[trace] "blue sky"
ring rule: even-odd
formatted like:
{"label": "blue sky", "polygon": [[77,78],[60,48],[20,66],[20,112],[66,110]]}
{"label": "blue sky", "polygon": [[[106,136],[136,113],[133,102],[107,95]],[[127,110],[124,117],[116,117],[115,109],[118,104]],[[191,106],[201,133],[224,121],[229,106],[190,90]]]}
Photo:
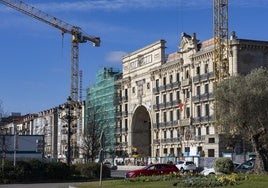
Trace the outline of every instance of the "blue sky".
{"label": "blue sky", "polygon": [[[73,25],[81,27],[87,34],[101,37],[101,46],[97,48],[90,43],[80,44],[80,68],[83,72],[83,97],[87,87],[95,82],[96,71],[106,66],[111,67],[121,68],[121,58],[123,54],[131,53],[160,39],[166,40],[167,53],[177,52],[181,32],[191,33],[196,32],[199,40],[203,41],[213,37],[213,0],[75,0],[23,0],[27,3]],[[57,29],[0,4],[0,15],[1,19],[0,26],[0,78],[1,82],[0,93],[0,101],[2,101],[2,108],[5,113],[16,112],[21,112],[22,114],[35,113],[57,106],[66,101],[70,91],[70,55],[71,37],[67,34],[62,38],[61,32]],[[238,38],[261,40],[268,40],[268,0],[229,0],[229,31],[236,31]]]}

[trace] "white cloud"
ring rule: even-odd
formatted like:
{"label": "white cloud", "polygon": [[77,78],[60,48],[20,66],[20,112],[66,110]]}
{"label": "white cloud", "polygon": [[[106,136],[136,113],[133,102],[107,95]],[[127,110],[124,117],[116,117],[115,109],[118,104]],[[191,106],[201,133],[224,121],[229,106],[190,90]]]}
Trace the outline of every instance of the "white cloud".
{"label": "white cloud", "polygon": [[42,3],[34,4],[34,6],[38,7],[42,10],[51,11],[69,11],[67,12],[74,11],[89,11],[107,10],[105,11],[120,10],[124,11],[127,9],[151,9],[160,8],[162,9],[167,8],[178,7],[193,8],[193,9],[212,6],[212,2],[207,0],[151,0],[97,0],[99,1],[93,0],[83,0],[85,1],[79,0],[81,1],[72,1],[56,2]]}
{"label": "white cloud", "polygon": [[122,51],[113,51],[109,53],[108,53],[106,57],[106,59],[108,62],[115,63],[121,63],[122,59],[123,56],[127,54],[126,52]]}

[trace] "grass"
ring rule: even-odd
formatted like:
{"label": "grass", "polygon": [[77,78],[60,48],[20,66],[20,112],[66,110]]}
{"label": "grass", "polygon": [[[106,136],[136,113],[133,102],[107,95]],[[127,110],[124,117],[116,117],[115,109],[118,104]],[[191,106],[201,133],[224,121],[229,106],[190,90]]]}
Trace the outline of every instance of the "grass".
{"label": "grass", "polygon": [[[78,188],[129,188],[177,188],[177,186],[173,186],[174,183],[178,181],[179,180],[173,179],[175,180],[165,181],[144,182],[133,182],[121,180],[103,180],[101,186],[99,181],[87,182],[79,183],[75,185]],[[237,185],[224,186],[224,188],[253,188],[251,187],[257,188],[261,188],[268,187],[268,175],[249,175],[249,179],[241,182]]]}

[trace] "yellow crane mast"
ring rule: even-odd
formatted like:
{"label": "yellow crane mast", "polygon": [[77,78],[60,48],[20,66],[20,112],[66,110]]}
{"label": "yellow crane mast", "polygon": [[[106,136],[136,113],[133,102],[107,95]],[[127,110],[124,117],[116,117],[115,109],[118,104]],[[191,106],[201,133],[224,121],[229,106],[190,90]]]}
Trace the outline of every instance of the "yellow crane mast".
{"label": "yellow crane mast", "polygon": [[73,101],[78,101],[79,83],[79,43],[85,43],[88,41],[92,42],[94,46],[99,47],[100,45],[100,39],[101,38],[88,35],[84,32],[82,31],[80,27],[76,26],[74,26],[48,14],[32,6],[21,1],[15,0],[0,0],[0,3],[12,8],[29,16],[38,20],[54,27],[60,30],[61,30],[62,34],[67,33],[72,35],[71,56],[71,66],[70,77],[71,75],[70,84],[70,96]]}
{"label": "yellow crane mast", "polygon": [[215,84],[216,84],[224,79],[229,77],[229,51],[228,20],[228,0],[214,0],[213,3],[214,9],[213,7],[214,13],[213,17],[214,21],[214,25],[213,23],[214,29],[214,72]]}

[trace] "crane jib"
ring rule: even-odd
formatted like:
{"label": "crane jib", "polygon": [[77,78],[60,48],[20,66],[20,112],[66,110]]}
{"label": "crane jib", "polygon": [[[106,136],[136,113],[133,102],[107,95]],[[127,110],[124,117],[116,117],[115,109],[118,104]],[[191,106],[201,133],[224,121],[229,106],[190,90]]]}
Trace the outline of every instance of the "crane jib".
{"label": "crane jib", "polygon": [[68,33],[72,35],[74,35],[74,33],[78,34],[82,36],[84,40],[81,40],[82,44],[83,43],[87,41],[90,41],[94,43],[94,46],[100,46],[100,38],[98,37],[89,36],[81,31],[81,28],[72,25],[62,20],[48,14],[32,6],[21,1],[15,0],[0,0],[0,4],[1,3],[7,6],[25,14],[36,19],[41,21],[58,29],[62,31],[62,33]]}

